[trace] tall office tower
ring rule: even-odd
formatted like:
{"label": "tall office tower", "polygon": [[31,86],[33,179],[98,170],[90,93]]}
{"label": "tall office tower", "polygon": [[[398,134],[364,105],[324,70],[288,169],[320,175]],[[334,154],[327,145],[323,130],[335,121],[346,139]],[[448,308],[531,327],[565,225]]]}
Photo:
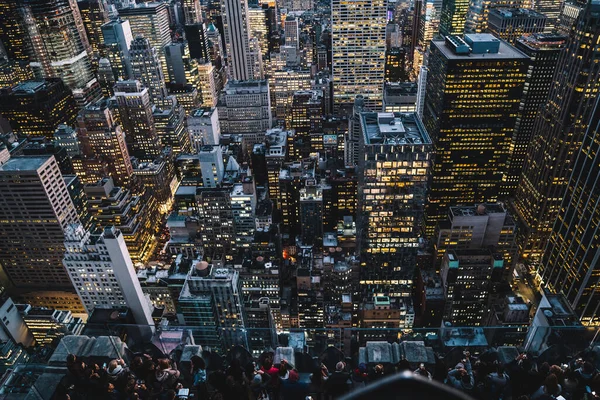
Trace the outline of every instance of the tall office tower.
{"label": "tall office tower", "polygon": [[[423,121],[433,141],[436,155],[427,211],[427,234],[432,235],[437,222],[444,220],[447,215],[449,206],[464,205],[485,202],[496,202],[501,194],[506,165],[510,152],[512,138],[529,61],[528,57],[510,45],[488,34],[469,34],[463,39],[456,36],[432,40]],[[495,102],[490,104],[487,98],[494,98]]]}
{"label": "tall office tower", "polygon": [[72,124],[77,114],[77,109],[72,93],[60,78],[47,78],[49,79],[25,81],[14,87],[0,90],[0,114],[8,120],[14,132],[23,135],[52,138],[55,130],[61,124]]}
{"label": "tall office tower", "polygon": [[103,54],[102,48],[104,40],[101,26],[109,21],[108,11],[105,4],[104,0],[78,0],[77,4],[82,20],[92,53],[92,64],[97,65],[99,59]]}
{"label": "tall office tower", "polygon": [[203,228],[200,232],[200,239],[206,256],[207,255],[218,255],[230,258],[236,249],[235,230],[231,205],[230,190],[227,188],[218,188],[204,187],[197,190],[196,197],[198,216],[200,223]]}
{"label": "tall office tower", "polygon": [[238,248],[244,247],[249,248],[254,238],[255,226],[255,213],[257,201],[257,196],[253,178],[252,176],[247,176],[243,178],[241,183],[233,184],[230,195],[233,218],[235,230],[235,237]]}
{"label": "tall office tower", "polygon": [[163,55],[164,46],[168,45],[171,41],[169,14],[167,3],[161,2],[149,2],[137,4],[124,8],[118,10],[119,16],[124,20],[128,20],[134,37],[141,36],[149,40],[152,47],[154,47],[159,55]]}
{"label": "tall office tower", "polygon": [[405,49],[400,47],[394,47],[386,50],[385,71],[384,76],[385,82],[404,82],[409,80],[409,79],[406,67],[407,58],[407,54]]}
{"label": "tall office tower", "polygon": [[357,228],[361,233],[359,241],[361,258],[360,277],[360,285],[363,298],[370,298],[374,296],[411,297],[413,275],[415,271],[419,241],[422,236],[422,225],[429,178],[430,179],[433,149],[430,137],[416,114],[384,113],[365,112],[360,115],[361,131],[358,196],[359,202],[359,214]]}
{"label": "tall office tower", "polygon": [[421,66],[420,71],[418,75],[417,92],[416,107],[417,114],[422,118],[424,109],[426,93],[426,86],[428,70],[426,66]]}
{"label": "tall office tower", "polygon": [[300,90],[307,90],[311,89],[311,74],[309,69],[286,69],[274,71],[269,82],[271,84],[270,91],[273,98],[271,104],[275,111],[275,115],[278,120],[284,121],[289,114],[294,93]]}
{"label": "tall office tower", "polygon": [[489,12],[494,9],[502,7],[505,8],[530,9],[530,3],[523,0],[472,0],[470,3],[469,9],[465,26],[465,32],[470,33],[483,33],[487,31],[489,19]]}
{"label": "tall office tower", "polygon": [[131,30],[129,20],[115,19],[101,26],[104,43],[103,41],[104,50],[112,68],[115,80],[120,80],[127,79],[132,75],[129,51],[133,37]]}
{"label": "tall office tower", "polygon": [[189,84],[197,87],[198,77],[198,62],[191,58],[187,43],[183,42],[176,42],[165,46],[165,56],[167,65],[168,73],[165,81],[171,83],[172,87]]}
{"label": "tall office tower", "polygon": [[451,35],[461,35],[464,33],[468,10],[469,10],[469,0],[443,0],[442,9],[440,20],[440,28],[439,33],[444,36]]}
{"label": "tall office tower", "polygon": [[596,239],[600,225],[600,210],[598,206],[600,201],[600,184],[597,179],[600,174],[600,98],[596,97],[593,113],[585,123],[587,128],[584,134],[582,146],[576,154],[576,158],[561,207],[549,238],[538,274],[540,275],[542,284],[554,292],[563,292],[583,325],[600,326],[599,299],[595,289],[598,280],[594,276],[599,264],[600,245]]}
{"label": "tall office tower", "polygon": [[152,313],[150,302],[143,293],[138,278],[121,232],[113,226],[105,228],[102,233],[92,235],[79,224],[71,224],[65,230],[65,240],[64,245],[66,249],[64,256],[63,263],[89,315],[97,308],[106,309],[126,307],[130,309],[134,317],[136,324],[142,325],[153,326]]}
{"label": "tall office tower", "polygon": [[130,255],[134,262],[147,262],[152,255],[157,245],[155,238],[159,228],[158,224],[151,223],[157,214],[157,202],[148,190],[142,190],[140,195],[132,195],[131,190],[115,186],[112,178],[104,178],[94,183],[83,186],[88,208],[88,212],[92,219],[92,223],[96,230],[101,230],[113,226],[122,233]]}
{"label": "tall office tower", "polygon": [[228,349],[237,344],[248,349],[246,329],[246,311],[243,306],[242,289],[238,271],[209,264],[205,261],[195,260],[187,276],[178,301],[178,315],[183,322],[192,329],[195,340],[208,346],[212,349]]}
{"label": "tall office tower", "polygon": [[129,52],[132,71],[132,79],[138,80],[142,85],[148,88],[151,101],[156,104],[161,103],[167,98],[167,90],[165,84],[165,79],[159,55],[156,48],[151,45],[149,39],[142,37],[136,37],[131,43]]}
{"label": "tall office tower", "polygon": [[345,137],[344,144],[344,158],[345,166],[356,167],[359,163],[360,155],[359,151],[360,151],[361,123],[361,113],[369,111],[365,106],[364,98],[360,95],[357,95],[355,100],[352,114],[349,120],[348,132]]}
{"label": "tall office tower", "polygon": [[219,145],[205,145],[200,148],[198,154],[202,176],[203,186],[209,188],[215,188],[220,185],[225,171],[223,160],[222,150]]}
{"label": "tall office tower", "polygon": [[148,89],[142,86],[140,82],[135,80],[118,81],[114,89],[119,111],[120,118],[126,137],[127,146],[131,156],[135,157],[142,162],[150,162],[161,155],[161,150],[160,140],[158,137],[152,113],[152,106]]}
{"label": "tall office tower", "polygon": [[598,5],[588,3],[572,29],[564,50],[560,53],[548,97],[539,111],[533,128],[534,136],[527,154],[522,176],[515,195],[515,207],[522,226],[519,243],[522,256],[535,260],[541,256],[555,220],[558,214],[565,214],[561,210],[561,204],[576,157],[594,110],[594,104],[600,85],[600,69],[594,60],[600,56],[596,43],[600,34],[600,27],[596,16]]}
{"label": "tall office tower", "polygon": [[[76,210],[71,199],[55,158],[50,156],[13,157],[0,167],[0,212],[3,216],[0,222],[0,260],[4,277],[11,293],[41,306],[53,304],[59,304],[61,308],[77,312],[83,311],[68,274],[62,264],[62,258],[64,254],[64,231],[69,224],[79,222]],[[47,304],[40,304],[45,301],[44,296],[51,300]]]}
{"label": "tall office tower", "polygon": [[386,2],[382,0],[366,1],[354,1],[350,3],[342,0],[333,0],[331,9],[332,15],[332,65],[334,93],[334,112],[339,114],[341,109],[345,109],[348,114],[357,95],[364,96],[366,104],[374,110],[381,107],[384,76],[385,58],[385,29],[387,21],[387,9]]}
{"label": "tall office tower", "polygon": [[299,208],[301,232],[300,238],[303,245],[314,246],[317,248],[321,248],[323,244],[323,220],[324,208],[323,187],[315,182],[307,182],[306,186],[300,189]]}
{"label": "tall office tower", "polygon": [[[279,201],[280,188],[279,185],[279,178],[282,167],[287,158],[287,138],[292,132],[282,130],[279,128],[275,128],[267,131],[265,137],[266,147],[264,153],[264,158],[266,166],[268,191],[270,199],[277,205]],[[259,168],[255,167],[253,162],[253,168]]]}
{"label": "tall office tower", "polygon": [[264,137],[265,132],[272,127],[272,123],[270,93],[268,84],[266,80],[258,81],[229,81],[226,86],[219,99],[218,109],[222,135],[240,134],[246,138],[251,142],[260,143]]}
{"label": "tall office tower", "polygon": [[290,112],[286,117],[286,125],[289,129],[293,129],[297,134],[302,133],[318,132],[322,130],[322,120],[324,113],[323,91],[317,90],[302,90],[294,92],[292,100]]}
{"label": "tall office tower", "polygon": [[210,61],[210,49],[209,47],[207,30],[205,24],[201,23],[196,23],[194,24],[186,24],[184,27],[184,31],[187,44],[191,58],[199,60],[199,62],[206,62]]}
{"label": "tall office tower", "polygon": [[488,17],[488,31],[498,37],[514,45],[517,39],[526,34],[543,32],[545,27],[547,18],[543,15],[532,10],[526,9],[504,8],[498,8],[490,10]]}
{"label": "tall office tower", "polygon": [[16,1],[3,1],[0,5],[0,41],[7,57],[12,60],[29,61],[32,50],[32,44],[26,28],[25,23],[20,14],[19,9],[19,3]]}
{"label": "tall office tower", "polygon": [[442,0],[425,0],[420,18],[421,18],[420,29],[418,37],[418,42],[413,55],[413,66],[415,74],[419,73],[420,66],[427,65],[427,59],[430,40],[439,32],[439,29],[442,6]]}
{"label": "tall office tower", "polygon": [[418,92],[418,84],[414,82],[390,82],[385,84],[384,88],[383,107],[383,112],[415,112]]}
{"label": "tall office tower", "polygon": [[190,25],[198,23],[202,23],[203,19],[202,18],[202,11],[201,6],[199,0],[183,0],[182,3],[183,9],[183,13],[185,25]]}
{"label": "tall office tower", "polygon": [[489,249],[478,249],[476,250],[450,250],[445,254],[441,270],[441,274],[445,297],[444,321],[459,327],[482,326],[487,315],[489,296],[492,291],[493,284],[501,281],[504,262],[502,254],[493,252]]}
{"label": "tall office tower", "polygon": [[516,40],[515,47],[530,57],[531,61],[528,67],[525,87],[521,101],[519,112],[513,133],[512,146],[508,162],[505,181],[506,191],[510,194],[514,193],[519,183],[521,175],[527,156],[528,149],[534,135],[534,124],[539,110],[546,102],[552,82],[558,59],[567,39],[565,36],[549,34],[528,34]]}
{"label": "tall office tower", "polygon": [[434,266],[438,271],[445,253],[449,250],[462,250],[490,248],[503,255],[505,270],[501,273],[504,278],[509,279],[513,269],[513,264],[517,261],[518,251],[516,239],[517,231],[517,224],[501,202],[497,204],[483,204],[460,207],[450,207],[447,219],[440,223],[436,232],[434,240]]}
{"label": "tall office tower", "polygon": [[[125,133],[115,120],[113,113],[105,99],[82,109],[77,118],[77,134],[80,144],[81,152],[84,157],[98,160],[104,164],[110,175],[118,186],[129,186],[133,177],[133,169],[126,144]],[[105,177],[95,175],[95,171],[86,171],[87,180],[81,177],[82,181],[91,183]]]}
{"label": "tall office tower", "polygon": [[49,5],[47,1],[41,0],[30,0],[21,4],[20,12],[25,22],[28,34],[32,43],[31,65],[37,77],[60,77],[71,90],[78,104],[85,105],[100,98],[100,88],[93,74],[88,53],[89,45],[79,10],[68,0],[58,0]]}
{"label": "tall office tower", "polygon": [[101,88],[103,97],[108,98],[114,96],[114,85],[116,82],[115,75],[112,68],[111,63],[107,58],[101,58],[98,62],[97,78]]}
{"label": "tall office tower", "polygon": [[260,47],[263,60],[267,58],[269,53],[269,37],[270,30],[268,24],[267,11],[269,10],[257,5],[253,5],[248,8],[249,13],[248,16],[251,36],[257,39]]}
{"label": "tall office tower", "polygon": [[12,87],[22,82],[35,79],[32,71],[27,61],[12,60],[5,58],[0,58],[0,88],[7,87]]}
{"label": "tall office tower", "polygon": [[59,147],[65,149],[69,157],[73,157],[81,153],[79,140],[78,140],[76,131],[68,125],[59,125],[56,130],[54,134],[54,138],[53,143]]}
{"label": "tall office tower", "polygon": [[299,21],[297,17],[288,16],[284,23],[284,30],[285,42],[286,46],[294,46],[295,48],[299,48],[300,40],[300,36]]}
{"label": "tall office tower", "polygon": [[[559,21],[559,17],[565,1],[539,0],[532,0],[531,4],[531,8],[535,11],[540,13],[546,16],[547,18],[545,33],[551,33],[557,26]],[[580,4],[585,5],[588,1],[582,0],[576,1]]]}
{"label": "tall office tower", "polygon": [[585,7],[585,3],[575,0],[565,1],[557,23],[555,27],[557,33],[563,35],[568,36],[570,32],[571,27],[573,27],[578,17],[581,12]]}
{"label": "tall office tower", "polygon": [[175,154],[184,153],[189,153],[191,150],[191,145],[190,138],[185,126],[185,110],[178,104],[176,99],[172,98],[172,104],[166,103],[163,106],[154,108],[153,116],[155,123],[157,134],[161,142],[163,148],[170,147]]}
{"label": "tall office tower", "polygon": [[198,88],[201,94],[201,105],[204,107],[216,107],[218,100],[218,95],[217,84],[215,80],[215,68],[211,62],[207,62],[198,65]]}
{"label": "tall office tower", "polygon": [[250,80],[256,78],[253,73],[253,62],[250,45],[250,31],[248,17],[248,4],[247,0],[225,0],[222,4],[222,12],[227,59],[230,79],[244,81]]}
{"label": "tall office tower", "polygon": [[220,138],[220,126],[217,108],[201,108],[193,111],[187,118],[187,126],[193,150],[194,153],[198,153],[203,145],[215,145],[219,144]]}

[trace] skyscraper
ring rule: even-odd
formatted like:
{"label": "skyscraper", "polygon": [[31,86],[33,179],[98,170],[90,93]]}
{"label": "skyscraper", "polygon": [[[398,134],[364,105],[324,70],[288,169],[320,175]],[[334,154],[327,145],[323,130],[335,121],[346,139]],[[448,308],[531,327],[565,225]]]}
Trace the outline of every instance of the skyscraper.
{"label": "skyscraper", "polygon": [[[81,151],[84,157],[96,159],[105,164],[111,176],[118,186],[128,186],[133,176],[133,169],[126,144],[125,134],[120,126],[116,123],[113,112],[109,107],[107,101],[103,100],[82,109],[77,118],[77,134],[81,147]],[[94,176],[93,168],[91,171],[85,171],[90,178],[83,180],[92,183],[106,176]]]}
{"label": "skyscraper", "polygon": [[29,0],[20,4],[20,14],[24,20],[29,38],[32,42],[31,65],[37,77],[60,77],[73,92],[77,102],[82,105],[95,101],[101,96],[100,88],[92,72],[90,60],[88,55],[89,45],[79,10],[68,0],[57,0],[50,4],[43,0]]}
{"label": "skyscraper", "polygon": [[428,183],[431,171],[432,142],[417,114],[383,113],[364,112],[360,114],[361,128],[359,170],[360,181],[358,186],[359,214],[357,228],[361,233],[359,241],[361,257],[360,276],[360,285],[363,298],[369,299],[375,296],[410,297],[419,243],[419,239],[422,235],[422,226]]}
{"label": "skyscraper", "polygon": [[161,148],[160,141],[157,134],[153,116],[151,103],[148,89],[142,86],[139,81],[131,80],[126,81],[119,81],[115,86],[115,95],[119,110],[119,114],[122,125],[125,132],[127,145],[130,155],[135,157],[142,162],[150,162],[157,158],[161,153]]}
{"label": "skyscraper", "polygon": [[253,67],[252,51],[250,47],[250,31],[248,17],[248,4],[247,0],[224,0],[222,4],[222,11],[227,59],[230,79],[243,81],[255,78]]}
{"label": "skyscraper", "polygon": [[284,24],[284,28],[285,42],[286,46],[293,46],[299,49],[300,40],[299,25],[299,21],[297,17],[292,17],[290,16],[286,18]]}
{"label": "skyscraper", "polygon": [[167,90],[165,84],[165,78],[163,74],[163,70],[158,52],[156,48],[152,46],[150,40],[146,38],[137,36],[132,42],[129,51],[130,60],[132,72],[132,79],[138,80],[142,85],[148,88],[151,100],[154,104],[163,102],[167,96]]}
{"label": "skyscraper", "polygon": [[513,136],[512,144],[505,181],[506,193],[513,194],[519,183],[524,164],[526,160],[528,149],[534,134],[534,125],[539,109],[546,102],[559,56],[565,45],[566,37],[552,34],[529,34],[517,39],[515,47],[530,57],[531,61],[528,66],[526,84],[521,102]]}
{"label": "skyscraper", "polygon": [[334,96],[334,108],[337,113],[342,108],[348,113],[357,95],[363,95],[367,106],[375,110],[381,107],[383,88],[385,60],[385,32],[387,21],[387,3],[382,0],[357,0],[350,2],[342,0],[333,0],[331,9],[332,15],[332,57]]}
{"label": "skyscraper", "polygon": [[[24,296],[41,306],[60,303],[61,308],[81,312],[82,308],[66,270],[62,264],[62,258],[64,254],[64,231],[69,224],[79,222],[76,209],[71,199],[55,158],[51,156],[13,157],[0,167],[0,212],[3,216],[0,220],[0,260],[4,277],[8,280],[9,290],[18,296]],[[54,292],[46,296],[55,299],[45,304],[41,300],[35,301],[36,297],[45,297],[42,292]]]}
{"label": "skyscraper", "polygon": [[598,5],[589,3],[579,16],[576,23],[558,60],[548,97],[539,111],[533,128],[534,136],[529,148],[521,180],[516,192],[514,205],[522,225],[519,243],[522,256],[538,259],[541,255],[558,214],[563,213],[561,206],[577,154],[590,122],[600,84],[600,68],[596,60],[600,55],[596,44],[600,35],[600,26],[597,19]]}
{"label": "skyscraper", "polygon": [[93,56],[92,63],[97,65],[98,60],[102,54],[101,50],[104,41],[101,26],[108,22],[108,10],[106,9],[104,0],[78,0],[77,4]]}
{"label": "skyscraper", "polygon": [[547,18],[544,15],[529,9],[507,8],[497,8],[490,10],[488,17],[488,31],[498,37],[514,45],[516,40],[524,34],[543,32],[545,27]]}
{"label": "skyscraper", "polygon": [[44,136],[51,139],[55,131],[60,124],[72,124],[77,114],[77,110],[74,99],[68,87],[59,78],[50,78],[48,79],[25,81],[11,88],[2,89],[0,96],[0,114],[9,121],[15,133],[37,137]]}
{"label": "skyscraper", "polygon": [[115,19],[101,26],[103,36],[104,46],[107,58],[110,62],[116,80],[127,79],[132,75],[129,51],[133,37],[129,21],[127,20]]}
{"label": "skyscraper", "polygon": [[141,36],[148,39],[159,55],[163,54],[164,47],[171,42],[169,14],[167,3],[161,2],[147,2],[136,4],[127,8],[118,9],[119,16],[124,20],[128,20],[134,37]]}
{"label": "skyscraper", "polygon": [[436,153],[427,214],[427,234],[433,234],[436,223],[445,219],[449,206],[464,205],[486,202],[496,202],[501,191],[515,125],[527,71],[528,57],[510,45],[488,34],[469,34],[463,38],[452,36],[432,41],[426,87],[426,95],[423,122],[432,138]]}
{"label": "skyscraper", "polygon": [[548,241],[539,271],[542,285],[556,292],[563,292],[583,324],[596,326],[600,325],[600,296],[595,289],[598,283],[597,272],[600,266],[600,243],[597,239],[600,228],[600,183],[598,179],[600,173],[600,97],[596,97],[590,119],[584,122],[587,126],[583,139],[581,148],[577,151],[570,179],[567,185],[564,198]]}
{"label": "skyscraper", "polygon": [[440,34],[444,36],[449,35],[461,35],[464,33],[467,16],[469,9],[469,0],[443,0],[440,22]]}
{"label": "skyscraper", "polygon": [[117,308],[126,307],[130,309],[137,324],[142,325],[153,326],[152,311],[148,300],[143,293],[121,232],[114,227],[108,227],[100,234],[92,235],[79,224],[71,224],[65,230],[65,246],[66,250],[63,261],[65,267],[89,315],[97,308]]}
{"label": "skyscraper", "polygon": [[26,29],[25,23],[19,13],[19,3],[16,1],[5,1],[0,4],[0,41],[8,58],[14,60],[29,61],[32,50],[32,45]]}

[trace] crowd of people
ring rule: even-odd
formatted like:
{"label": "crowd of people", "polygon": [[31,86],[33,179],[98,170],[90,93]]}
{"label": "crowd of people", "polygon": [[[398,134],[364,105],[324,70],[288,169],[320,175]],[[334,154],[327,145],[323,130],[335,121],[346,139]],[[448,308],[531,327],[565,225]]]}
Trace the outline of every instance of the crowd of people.
{"label": "crowd of people", "polygon": [[335,399],[349,392],[363,387],[395,373],[408,372],[427,380],[436,381],[468,394],[475,399],[506,400],[590,400],[600,398],[595,394],[600,392],[600,374],[590,359],[578,358],[568,364],[554,365],[536,362],[523,353],[507,365],[497,361],[485,361],[473,357],[466,351],[462,360],[449,368],[441,357],[429,370],[423,363],[415,370],[405,359],[395,366],[379,364],[373,365],[360,364],[352,369],[343,361],[336,362],[333,373],[323,364],[317,366],[307,379],[300,379],[300,373],[285,359],[275,365],[270,355],[261,358],[260,363],[251,362],[243,367],[238,359],[233,359],[227,368],[207,373],[205,360],[198,356],[192,357],[188,367],[179,370],[175,362],[167,358],[153,359],[147,355],[137,355],[128,366],[123,359],[115,359],[104,365],[88,364],[74,355],[68,355],[67,362],[69,387],[63,398],[78,400],[96,399],[121,400],[172,400],[178,398],[181,389],[190,389],[195,400],[326,400]]}

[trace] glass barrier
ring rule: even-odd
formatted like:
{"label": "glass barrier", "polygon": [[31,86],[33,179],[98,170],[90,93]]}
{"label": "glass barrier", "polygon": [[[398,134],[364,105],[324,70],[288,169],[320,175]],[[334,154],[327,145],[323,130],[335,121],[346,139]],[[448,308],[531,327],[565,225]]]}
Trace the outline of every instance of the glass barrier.
{"label": "glass barrier", "polygon": [[579,326],[471,327],[416,328],[408,330],[392,328],[362,328],[344,327],[316,329],[291,329],[194,327],[163,324],[154,326],[114,323],[97,324],[81,323],[76,326],[55,326],[46,332],[40,331],[32,332],[38,344],[26,347],[9,340],[3,344],[0,360],[3,376],[0,387],[0,396],[7,393],[23,393],[33,389],[37,382],[62,382],[63,377],[68,376],[67,361],[69,354],[75,354],[89,366],[105,371],[109,370],[111,360],[123,358],[125,364],[131,365],[135,358],[145,354],[155,362],[163,357],[173,360],[184,375],[190,373],[192,355],[201,357],[206,361],[208,374],[225,370],[234,363],[244,366],[254,361],[260,367],[268,356],[278,367],[283,359],[305,382],[324,365],[331,375],[342,361],[348,373],[356,372],[364,365],[370,375],[380,364],[387,374],[402,368],[413,371],[423,367],[432,373],[440,374],[440,363],[443,374],[457,365],[464,365],[468,355],[473,362],[498,362],[508,365],[518,362],[523,353],[539,364],[544,362],[574,369],[578,366],[577,359],[591,353],[598,343],[598,329]]}

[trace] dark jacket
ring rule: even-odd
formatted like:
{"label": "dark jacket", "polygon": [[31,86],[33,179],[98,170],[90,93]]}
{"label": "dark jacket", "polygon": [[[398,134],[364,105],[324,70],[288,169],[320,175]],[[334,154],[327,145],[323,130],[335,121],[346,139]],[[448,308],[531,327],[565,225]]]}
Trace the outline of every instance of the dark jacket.
{"label": "dark jacket", "polygon": [[330,375],[325,384],[325,390],[329,395],[334,396],[339,396],[344,394],[348,392],[349,388],[348,381],[350,377],[349,373],[337,371]]}

